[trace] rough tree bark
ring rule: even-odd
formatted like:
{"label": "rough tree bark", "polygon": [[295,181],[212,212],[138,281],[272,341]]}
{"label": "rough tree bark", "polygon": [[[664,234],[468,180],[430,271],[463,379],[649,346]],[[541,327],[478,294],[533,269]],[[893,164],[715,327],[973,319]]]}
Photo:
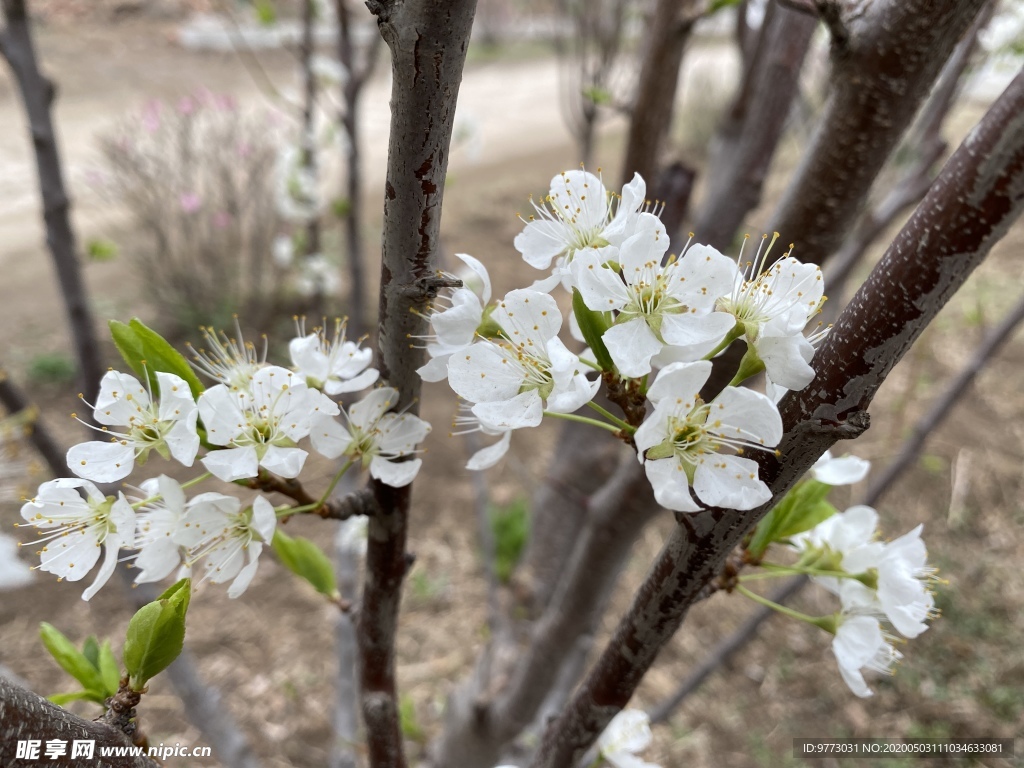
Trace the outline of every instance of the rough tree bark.
{"label": "rough tree bark", "polygon": [[954,3],[943,0],[878,0],[869,4],[853,0],[818,0],[817,5],[833,34],[831,92],[807,154],[777,208],[771,228],[798,245],[796,255],[803,261],[824,264],[841,242],[864,205],[874,179],[913,118],[948,56],[987,0],[966,0]]}
{"label": "rough tree bark", "polygon": [[729,247],[746,214],[758,205],[769,166],[784,129],[798,90],[799,76],[817,21],[815,17],[796,12],[772,2],[768,4],[755,47],[745,65],[742,81],[715,139],[707,180],[709,187],[694,225],[697,240],[724,251]]}
{"label": "rough tree bark", "polygon": [[[0,677],[0,765],[11,766],[31,762],[17,756],[18,740],[41,740],[40,754],[47,764],[64,768],[77,766],[85,762],[98,768],[159,768],[159,763],[147,757],[100,757],[99,748],[103,746],[130,747],[132,742],[117,729],[100,722],[85,720],[55,705],[36,694],[19,687],[6,678]],[[69,759],[73,740],[91,740],[95,742],[94,760]],[[51,761],[43,756],[45,741],[58,739],[66,742],[68,755]]]}
{"label": "rough tree bark", "polygon": [[[379,29],[392,54],[393,85],[388,167],[385,189],[378,351],[377,358],[382,380],[400,391],[397,407],[416,413],[421,381],[416,372],[423,355],[409,346],[409,339],[425,333],[424,312],[429,301],[447,282],[436,274],[441,208],[455,110],[476,2],[472,0],[422,0],[418,2],[372,0],[367,5],[377,17]],[[405,767],[395,682],[395,635],[401,587],[412,557],[406,551],[407,524],[412,486],[395,489],[375,481],[370,484],[380,510],[369,522],[366,576],[358,628],[361,663],[361,707],[366,726],[369,761],[372,768]]]}
{"label": "rough tree bark", "polygon": [[61,289],[68,323],[79,365],[80,390],[93,402],[103,373],[102,358],[94,329],[93,318],[83,280],[70,218],[70,200],[65,187],[60,156],[50,109],[56,94],[55,85],[41,73],[36,56],[25,0],[1,0],[7,26],[0,33],[0,53],[10,65],[25,107],[35,156],[48,245]]}
{"label": "rough tree bark", "polygon": [[790,393],[780,404],[786,433],[780,446],[782,460],[760,455],[761,473],[774,495],[770,502],[751,512],[709,509],[697,514],[677,516],[679,524],[662,551],[608,645],[557,721],[548,728],[531,768],[558,768],[576,763],[618,711],[625,706],[661,648],[680,626],[690,606],[708,594],[710,583],[743,536],[836,441],[859,435],[867,426],[867,407],[888,373],[1024,209],[1024,75],[1022,71],[946,165],[923,202],[842,315],[814,358],[816,377],[803,391]]}

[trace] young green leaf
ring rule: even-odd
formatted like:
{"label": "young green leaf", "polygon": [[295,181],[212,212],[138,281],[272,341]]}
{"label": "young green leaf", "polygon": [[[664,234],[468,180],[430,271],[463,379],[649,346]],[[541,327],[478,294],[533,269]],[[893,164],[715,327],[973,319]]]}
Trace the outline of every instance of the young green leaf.
{"label": "young green leaf", "polygon": [[40,626],[40,636],[45,647],[59,665],[63,669],[82,685],[88,691],[99,695],[104,689],[103,682],[99,671],[89,660],[66,636],[49,623],[43,622]]}
{"label": "young green leaf", "polygon": [[129,622],[124,650],[124,663],[129,675],[131,688],[136,691],[141,691],[149,680],[172,663],[182,651],[185,632],[185,620],[191,592],[190,579],[181,580],[164,592],[157,600],[142,607]]}
{"label": "young green leaf", "polygon": [[83,654],[94,667],[99,671],[99,644],[96,636],[90,635],[84,641],[82,650]]}
{"label": "young green leaf", "polygon": [[146,377],[146,369],[143,363],[145,357],[141,340],[137,336],[134,330],[128,325],[116,320],[110,320],[108,324],[115,346],[125,361],[140,380]]}
{"label": "young green leaf", "polygon": [[281,563],[295,574],[309,583],[320,593],[331,599],[338,599],[340,595],[336,584],[334,570],[329,559],[313,542],[301,537],[290,537],[277,529],[272,540],[272,547]]}
{"label": "young green leaf", "polygon": [[49,701],[58,706],[62,706],[73,701],[86,700],[102,705],[108,697],[101,695],[94,691],[78,691],[51,695],[47,697]]}
{"label": "young green leaf", "polygon": [[204,388],[194,371],[185,358],[168,342],[164,338],[134,317],[129,324],[141,344],[154,389],[157,390],[155,376],[155,371],[160,371],[175,374],[187,382],[194,397],[198,397],[203,392]]}
{"label": "young green leaf", "polygon": [[113,653],[111,646],[110,641],[106,640],[99,649],[98,656],[98,669],[102,678],[107,695],[112,696],[116,694],[119,688],[121,675],[119,665]]}
{"label": "young green leaf", "polygon": [[587,307],[580,292],[574,288],[572,304],[575,317],[586,342],[592,350],[598,365],[605,371],[614,371],[614,364],[602,338],[603,334],[607,331],[609,324],[604,314],[592,310]]}

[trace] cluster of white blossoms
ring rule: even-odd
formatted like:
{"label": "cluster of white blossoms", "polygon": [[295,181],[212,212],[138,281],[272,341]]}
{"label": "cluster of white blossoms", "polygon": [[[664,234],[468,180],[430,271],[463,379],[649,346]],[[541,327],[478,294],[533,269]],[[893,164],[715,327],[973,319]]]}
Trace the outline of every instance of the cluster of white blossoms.
{"label": "cluster of white blossoms", "polygon": [[[896,637],[888,628],[911,640],[927,630],[927,621],[937,616],[931,587],[935,579],[935,570],[928,566],[921,525],[893,541],[882,542],[878,528],[879,514],[871,507],[858,504],[840,513],[823,499],[832,486],[855,484],[867,475],[870,463],[853,455],[835,459],[828,451],[811,469],[810,480],[799,485],[758,527],[752,540],[756,542],[760,534],[798,553],[798,560],[789,566],[763,562],[759,549],[751,559],[768,570],[767,576],[789,573],[806,575],[839,598],[839,610],[828,616],[812,617],[775,604],[738,585],[735,589],[785,614],[826,630],[833,635],[832,646],[843,679],[856,696],[867,697],[873,695],[864,678],[864,670],[888,674],[902,656],[893,645]],[[759,579],[757,574],[744,578]]]}
{"label": "cluster of white blossoms", "polygon": [[[517,288],[492,302],[490,277],[484,265],[470,255],[458,255],[470,270],[464,287],[451,291],[432,309],[426,347],[431,360],[419,370],[425,381],[446,381],[465,403],[455,424],[499,438],[469,459],[471,470],[495,465],[507,451],[513,430],[538,426],[545,416],[588,421],[633,442],[660,504],[677,511],[698,511],[701,505],[748,510],[771,498],[754,461],[742,455],[751,450],[774,451],[783,433],[776,402],[786,390],[804,388],[814,376],[809,363],[817,336],[805,337],[803,329],[824,303],[821,271],[788,255],[770,264],[771,241],[765,237],[752,263],[728,258],[711,247],[688,241],[678,254],[671,254],[668,234],[645,197],[646,185],[638,174],[618,195],[607,190],[598,175],[575,169],[558,175],[514,242],[527,264],[551,273],[528,288]],[[711,373],[711,360],[740,338],[748,350],[731,385],[708,403],[698,394]],[[630,394],[648,413],[641,423],[614,415],[594,400],[603,381]],[[733,385],[763,370],[773,397]],[[551,291],[560,285],[574,296],[567,321]],[[586,405],[598,413],[595,419],[574,413]],[[575,341],[562,341],[565,328]]]}
{"label": "cluster of white blossoms", "polygon": [[[428,423],[411,414],[390,412],[399,399],[396,389],[380,386],[349,406],[335,398],[368,388],[378,380],[378,371],[371,367],[372,352],[346,338],[344,322],[338,321],[331,335],[323,327],[306,334],[303,327],[289,345],[291,367],[270,364],[254,345],[203,329],[209,349],[194,350],[195,368],[215,381],[205,389],[179,355],[182,375],[158,370],[144,384],[130,374],[112,370],[103,377],[92,416],[107,439],[77,444],[67,454],[68,467],[77,477],[48,481],[21,508],[22,519],[40,532],[40,569],[72,581],[83,579],[104,553],[103,565],[83,597],[88,600],[109,579],[123,549],[135,563],[138,583],[157,581],[177,572],[179,579],[202,562],[202,579],[217,583],[232,582],[228,595],[235,598],[245,590],[255,573],[262,547],[272,541],[278,517],[306,510],[291,506],[276,508],[261,495],[246,503],[234,496],[208,491],[187,499],[186,489],[212,476],[224,482],[248,485],[265,471],[285,480],[298,479],[311,449],[329,459],[345,458],[340,474],[358,463],[383,484],[399,487],[410,484],[421,466],[417,446],[431,430]],[[154,453],[188,468],[199,462],[206,472],[182,484],[164,474],[138,482],[139,495],[106,495],[97,485],[125,480]]]}
{"label": "cluster of white blossoms", "polygon": [[926,547],[921,537],[922,525],[889,542],[879,541],[878,514],[872,507],[858,505],[831,516],[807,532],[793,538],[792,545],[800,554],[799,566],[829,572],[836,575],[813,575],[812,579],[839,597],[841,609],[836,615],[832,647],[843,679],[858,697],[872,696],[863,676],[864,669],[887,673],[902,656],[894,647],[895,636],[886,629],[888,625],[906,639],[916,638],[928,628],[926,621],[937,617],[931,586],[935,579],[935,570],[927,565]]}

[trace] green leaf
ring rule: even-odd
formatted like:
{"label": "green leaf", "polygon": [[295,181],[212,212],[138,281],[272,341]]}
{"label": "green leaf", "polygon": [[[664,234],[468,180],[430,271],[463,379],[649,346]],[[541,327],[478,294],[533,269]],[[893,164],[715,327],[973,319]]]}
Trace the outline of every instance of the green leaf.
{"label": "green leaf", "polygon": [[87,242],[87,252],[90,259],[96,262],[105,262],[110,261],[117,257],[118,253],[118,246],[110,240],[92,239]]}
{"label": "green leaf", "polygon": [[838,512],[837,508],[827,501],[820,501],[818,504],[801,507],[798,515],[791,516],[777,533],[777,540],[784,540],[813,528]]}
{"label": "green leaf", "polygon": [[99,671],[99,644],[95,636],[91,635],[86,638],[83,644],[83,654],[90,663]]}
{"label": "green leaf", "polygon": [[527,499],[519,498],[504,507],[492,507],[489,511],[490,524],[494,535],[495,551],[495,573],[501,583],[508,583],[527,543],[531,524]]}
{"label": "green leaf", "polygon": [[614,371],[614,364],[601,336],[608,330],[610,324],[603,313],[593,311],[587,307],[578,289],[573,288],[573,311],[585,340],[592,349],[598,364],[604,371]]}
{"label": "green leaf", "polygon": [[737,5],[742,1],[740,0],[712,0],[708,8],[703,15],[709,16],[722,9]]}
{"label": "green leaf", "polygon": [[112,696],[116,694],[119,688],[121,675],[119,665],[113,653],[109,639],[102,644],[99,650],[98,659],[98,669],[102,678],[105,690],[108,696]]}
{"label": "green leaf", "polygon": [[310,583],[316,591],[332,599],[340,598],[340,594],[337,588],[333,566],[327,556],[310,540],[300,537],[293,538],[278,530],[273,534],[272,547],[281,563],[296,575]]}
{"label": "green leaf", "polygon": [[129,324],[130,328],[134,331],[141,344],[154,389],[157,392],[155,372],[160,371],[175,374],[187,382],[194,397],[198,397],[205,389],[187,361],[168,341],[134,317]]}
{"label": "green leaf", "polygon": [[124,663],[129,675],[132,690],[141,691],[148,681],[172,663],[180,653],[183,647],[185,631],[185,620],[191,592],[190,579],[181,580],[164,592],[157,600],[142,607],[129,622],[124,650]]}
{"label": "green leaf", "polygon": [[102,696],[93,691],[80,691],[74,692],[55,694],[47,697],[49,701],[59,706],[62,706],[67,703],[80,700],[88,700],[101,705],[105,703],[106,696]]}
{"label": "green leaf", "polygon": [[399,708],[400,727],[404,737],[418,743],[425,743],[427,738],[424,730],[420,724],[417,717],[414,700],[407,694],[400,695]]}
{"label": "green leaf", "polygon": [[836,508],[824,500],[833,487],[812,479],[808,479],[803,481],[787,494],[779,504],[761,520],[747,549],[755,557],[760,558],[771,543],[785,540],[799,533],[809,530],[836,512]]}
{"label": "green leaf", "polygon": [[204,387],[185,358],[157,333],[134,317],[128,325],[115,320],[109,321],[109,327],[116,347],[138,378],[145,379],[148,375],[149,385],[153,392],[160,392],[156,376],[157,371],[175,374],[187,382],[194,397],[198,397],[203,392]]}
{"label": "green leaf", "polygon": [[263,26],[271,26],[277,21],[277,12],[272,0],[256,0],[254,7],[257,22]]}
{"label": "green leaf", "polygon": [[82,685],[86,690],[98,693],[104,689],[102,678],[98,670],[80,650],[64,635],[51,624],[44,622],[40,624],[40,636],[45,647],[59,665],[63,669]]}

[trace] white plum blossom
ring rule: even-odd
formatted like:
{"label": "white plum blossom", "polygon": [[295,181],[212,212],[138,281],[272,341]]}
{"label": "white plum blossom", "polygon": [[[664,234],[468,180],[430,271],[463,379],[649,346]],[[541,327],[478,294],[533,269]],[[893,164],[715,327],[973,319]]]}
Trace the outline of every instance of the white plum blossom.
{"label": "white plum blossom", "polygon": [[453,430],[452,435],[461,434],[479,433],[492,437],[499,437],[497,441],[475,451],[466,464],[467,469],[475,471],[482,471],[497,465],[509,450],[512,430],[506,428],[498,429],[487,426],[481,423],[479,418],[472,413],[472,405],[464,402],[460,402],[459,410],[454,419]]}
{"label": "white plum blossom", "polygon": [[203,578],[217,584],[232,581],[227,594],[231,598],[237,598],[248,588],[258,568],[258,560],[264,545],[272,541],[277,521],[276,513],[272,505],[262,496],[257,497],[251,507],[242,508],[240,499],[216,493],[206,493],[194,497],[188,506],[187,523],[176,535],[179,544],[187,548],[189,552],[188,567],[192,568],[202,559],[205,568]]}
{"label": "white plum blossom", "polygon": [[868,615],[856,614],[842,614],[832,642],[832,647],[843,679],[855,695],[862,698],[871,697],[873,693],[865,682],[862,670],[867,669],[890,675],[892,667],[902,656],[893,646],[890,640],[883,631],[878,619]]}
{"label": "white plum blossom", "polygon": [[825,556],[832,552],[831,570],[839,570],[858,578],[815,577],[815,581],[839,596],[844,609],[886,618],[901,635],[913,639],[927,629],[926,621],[935,617],[934,600],[929,587],[936,571],[927,565],[927,550],[921,538],[922,525],[890,542],[877,541],[878,513],[872,508],[862,504],[833,515],[809,531],[794,538],[793,545],[803,551],[821,550]]}
{"label": "white plum blossom", "polygon": [[80,477],[100,483],[114,482],[129,476],[137,462],[143,463],[152,449],[165,457],[172,457],[186,466],[192,466],[199,448],[199,439],[196,428],[198,410],[188,384],[181,378],[171,373],[157,372],[156,377],[159,389],[159,402],[154,402],[149,393],[133,376],[116,371],[108,371],[101,380],[100,391],[93,412],[94,418],[112,438],[108,441],[92,441],[73,446],[66,455],[69,468]]}
{"label": "white plum blossom", "polygon": [[267,340],[264,336],[262,352],[251,342],[246,342],[236,321],[236,337],[229,337],[223,332],[218,332],[208,327],[200,328],[209,349],[202,347],[198,350],[187,343],[193,357],[193,367],[218,382],[238,390],[246,390],[255,373],[266,364]]}
{"label": "white plum blossom", "polygon": [[289,342],[289,350],[294,370],[304,378],[308,386],[321,390],[330,396],[362,390],[375,383],[379,375],[377,369],[368,367],[372,359],[372,350],[362,349],[358,343],[346,340],[346,323],[340,319],[335,322],[333,340],[328,340],[325,329],[318,328],[308,335],[303,334]]}
{"label": "white plum blossom", "polygon": [[139,485],[140,489],[145,495],[142,501],[148,502],[138,508],[134,547],[139,551],[134,563],[139,572],[135,579],[135,583],[148,583],[162,580],[182,565],[184,549],[177,538],[183,528],[186,514],[186,497],[179,483],[165,474],[155,478],[150,478]]}
{"label": "white plum blossom", "polygon": [[818,312],[823,302],[823,282],[820,268],[812,264],[803,264],[792,256],[787,256],[764,269],[771,244],[758,254],[745,270],[738,273],[731,293],[721,298],[718,304],[719,310],[733,314],[742,328],[748,347],[753,350],[764,365],[766,376],[776,385],[795,390],[803,389],[813,378],[814,373],[809,363],[813,355],[813,344],[802,335],[808,320]]}
{"label": "white plum blossom", "polygon": [[598,739],[596,745],[599,754],[612,768],[660,768],[657,764],[649,763],[636,755],[649,747],[653,740],[649,717],[644,711],[633,709],[627,709],[618,713],[611,721]]}
{"label": "white plum blossom", "polygon": [[276,169],[275,204],[278,214],[285,220],[297,223],[305,223],[315,217],[320,209],[321,201],[316,173],[304,160],[304,153],[300,147],[293,145],[286,145],[279,152]]}
{"label": "white plum blossom", "polygon": [[357,515],[342,521],[337,530],[335,541],[338,550],[361,557],[366,554],[368,543],[368,517]]}
{"label": "white plum blossom", "polygon": [[104,550],[104,560],[93,584],[84,591],[83,599],[88,600],[105,584],[115,569],[119,549],[133,544],[136,519],[134,510],[121,492],[115,497],[105,497],[93,483],[83,479],[62,478],[43,483],[34,498],[21,507],[21,516],[29,524],[41,530],[40,569],[71,581],[81,580],[95,565],[99,559],[101,546]]}
{"label": "white plum blossom", "polygon": [[501,330],[501,339],[479,341],[449,359],[449,383],[454,391],[473,405],[471,409],[482,425],[496,431],[538,426],[545,410],[561,413],[572,413],[594,397],[600,381],[589,381],[580,370],[581,365],[577,356],[569,351],[558,337],[563,318],[552,296],[529,289],[520,289],[509,292],[492,313],[492,318]]}
{"label": "white plum blossom", "polygon": [[513,244],[529,265],[546,271],[556,259],[555,280],[542,281],[545,290],[550,290],[566,273],[565,268],[578,250],[619,244],[630,235],[637,215],[645,205],[646,184],[638,174],[623,188],[620,197],[607,191],[600,177],[582,170],[570,170],[555,176],[551,181],[548,194],[540,205],[531,200],[536,214],[530,216],[523,231],[516,236]]}
{"label": "white plum blossom", "polygon": [[782,437],[782,421],[777,409],[766,396],[747,389],[728,387],[709,403],[702,403],[698,393],[710,375],[712,364],[706,360],[692,363],[673,363],[661,370],[647,394],[655,408],[634,435],[639,458],[653,487],[657,501],[668,509],[691,512],[700,510],[690,492],[690,486],[705,505],[743,510],[753,509],[771,498],[770,490],[759,477],[756,461],[719,452],[723,447],[740,452],[748,448],[767,450],[774,448]]}
{"label": "white plum blossom", "polygon": [[427,318],[433,332],[427,339],[426,349],[430,358],[427,363],[417,370],[423,381],[435,382],[444,380],[448,374],[447,364],[451,355],[465,349],[474,341],[481,326],[484,322],[487,308],[491,298],[491,283],[487,269],[480,261],[468,254],[455,254],[469,269],[469,274],[462,275],[465,286],[453,290],[446,298],[449,305],[439,310],[435,308]]}
{"label": "white plum blossom", "polygon": [[224,383],[207,389],[201,396],[198,405],[209,442],[225,449],[212,451],[201,460],[204,466],[219,479],[227,482],[256,476],[260,466],[285,478],[296,478],[300,472],[308,453],[294,444],[308,435],[315,420],[340,413],[338,406],[319,391],[311,388],[295,373],[279,366],[267,366],[255,371],[245,391],[236,391]]}
{"label": "white plum blossom", "polygon": [[870,462],[851,454],[839,458],[834,457],[830,451],[826,451],[811,468],[811,475],[817,481],[834,486],[852,485],[864,479],[870,470]]}
{"label": "white plum blossom", "polygon": [[[686,348],[691,354],[685,361],[696,360],[712,350],[736,324],[730,313],[714,311],[716,300],[733,287],[737,270],[734,262],[711,247],[697,244],[689,247],[682,257],[661,265],[670,243],[660,219],[649,213],[640,213],[635,233],[617,248],[585,249],[578,251],[570,268],[574,282],[587,306],[593,311],[618,313],[615,323],[601,337],[618,370],[627,377],[641,377],[651,372],[651,360],[666,344]],[[605,266],[609,260],[614,261],[622,271]]]}
{"label": "white plum blossom", "polygon": [[347,429],[336,419],[319,419],[309,437],[315,449],[327,458],[332,459],[343,455],[369,469],[370,475],[384,484],[394,487],[403,487],[412,482],[422,465],[422,460],[418,458],[407,461],[400,460],[417,452],[417,446],[431,430],[430,424],[412,414],[388,413],[389,409],[398,401],[398,390],[388,387],[382,387],[374,390],[343,413],[348,425]]}

